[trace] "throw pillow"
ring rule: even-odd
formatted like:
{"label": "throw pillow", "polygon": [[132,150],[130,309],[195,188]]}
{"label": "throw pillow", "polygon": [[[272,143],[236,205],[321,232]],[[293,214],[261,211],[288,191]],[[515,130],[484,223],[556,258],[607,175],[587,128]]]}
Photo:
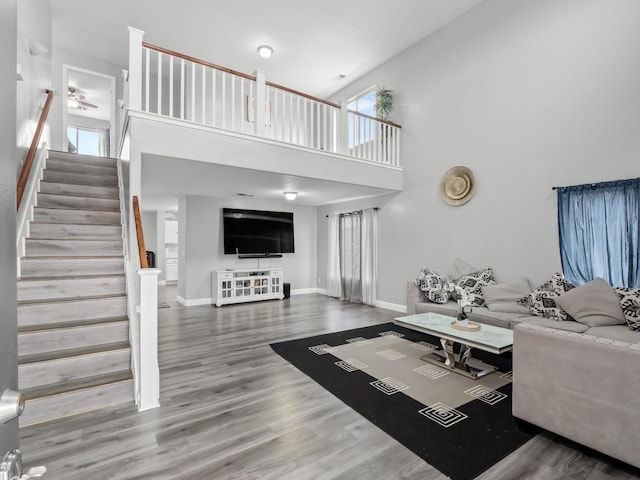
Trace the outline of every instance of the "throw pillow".
{"label": "throw pillow", "polygon": [[620,299],[620,305],[627,323],[631,330],[640,332],[640,288],[614,288],[615,291]]}
{"label": "throw pillow", "polygon": [[529,307],[531,303],[531,298],[534,293],[542,291],[555,293],[556,297],[575,287],[572,284],[566,281],[561,273],[555,273],[548,281],[541,285],[528,295],[518,300],[519,304]]}
{"label": "throw pillow", "polygon": [[531,314],[557,321],[564,321],[569,320],[568,314],[556,304],[556,301],[560,296],[552,291],[536,290],[529,295],[529,306],[528,308]]}
{"label": "throw pillow", "polygon": [[431,270],[426,267],[422,267],[415,281],[416,285],[421,289],[428,300],[434,303],[443,304],[449,300],[450,294],[447,288],[448,281],[445,277]]}
{"label": "throw pillow", "polygon": [[460,258],[457,258],[454,263],[448,274],[449,278],[454,281],[466,275],[468,275],[478,271],[478,269]]}
{"label": "throw pillow", "polygon": [[516,302],[531,292],[530,284],[527,279],[518,279],[506,283],[494,285],[482,286],[482,295],[487,306],[490,311],[510,313],[516,313],[530,315],[530,309]]}
{"label": "throw pillow", "polygon": [[568,291],[555,299],[555,303],[576,321],[592,327],[616,325],[627,323],[621,307],[619,298],[614,289],[607,282],[600,278],[596,279]]}
{"label": "throw pillow", "polygon": [[[484,270],[471,273],[463,276],[454,282],[456,285],[465,290],[470,300],[472,305],[479,306],[483,306],[485,301],[482,295],[482,286],[496,285],[493,279],[493,273],[491,267]],[[452,294],[452,299],[457,300],[457,295],[455,298]]]}

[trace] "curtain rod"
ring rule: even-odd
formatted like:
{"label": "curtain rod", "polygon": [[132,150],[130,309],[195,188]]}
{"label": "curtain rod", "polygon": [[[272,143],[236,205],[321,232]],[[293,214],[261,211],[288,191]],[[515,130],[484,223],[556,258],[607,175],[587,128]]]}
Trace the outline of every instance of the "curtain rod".
{"label": "curtain rod", "polygon": [[[578,185],[576,186],[590,185],[592,187],[596,187],[597,185],[596,183],[593,183],[589,184]],[[566,188],[568,187],[564,187],[552,186],[552,190],[557,190],[559,188]]]}
{"label": "curtain rod", "polygon": [[[361,213],[367,209],[362,209],[364,210],[356,210],[349,212],[342,212],[337,215],[345,216]],[[370,207],[375,211],[377,211],[381,209],[378,207]],[[324,216],[327,218],[330,216],[328,214]]]}

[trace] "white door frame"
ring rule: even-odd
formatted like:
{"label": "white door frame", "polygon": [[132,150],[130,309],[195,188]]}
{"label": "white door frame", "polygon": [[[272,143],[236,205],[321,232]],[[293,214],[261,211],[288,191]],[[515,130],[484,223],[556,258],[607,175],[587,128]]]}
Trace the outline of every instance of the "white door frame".
{"label": "white door frame", "polygon": [[[63,86],[66,98],[68,87],[68,78],[70,70],[101,77],[110,80],[110,130],[110,139],[109,137],[110,147],[109,156],[115,159],[117,150],[116,139],[116,78],[114,76],[93,71],[70,65],[63,64]],[[63,132],[62,139],[62,149],[64,152],[68,151],[68,138],[67,134],[68,122],[68,108],[66,103],[63,99],[62,118],[62,128]]]}

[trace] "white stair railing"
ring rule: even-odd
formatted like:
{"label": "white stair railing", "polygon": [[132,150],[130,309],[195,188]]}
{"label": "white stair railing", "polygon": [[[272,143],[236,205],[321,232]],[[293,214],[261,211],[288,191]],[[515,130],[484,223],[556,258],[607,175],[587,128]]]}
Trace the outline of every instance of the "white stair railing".
{"label": "white stair railing", "polygon": [[36,203],[37,195],[48,155],[47,146],[44,142],[37,150],[31,169],[17,214],[16,223],[17,270],[17,278],[21,276],[20,268],[21,264],[20,260],[25,254],[25,240],[29,235],[29,227],[30,223],[33,219]]}
{"label": "white stair railing", "polygon": [[[130,27],[130,57],[127,108],[169,118],[176,119],[333,153],[337,153],[376,163],[399,166],[400,146],[400,126],[391,122],[346,110],[346,101],[339,105],[267,81],[265,72],[256,71],[255,76],[245,74],[170,50],[143,42],[143,32]],[[255,105],[265,105],[261,109]]]}

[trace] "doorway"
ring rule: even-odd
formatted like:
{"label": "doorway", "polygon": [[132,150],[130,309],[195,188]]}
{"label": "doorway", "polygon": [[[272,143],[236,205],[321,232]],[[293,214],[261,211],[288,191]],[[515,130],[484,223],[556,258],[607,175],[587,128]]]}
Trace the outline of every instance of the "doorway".
{"label": "doorway", "polygon": [[114,76],[99,73],[68,65],[63,65],[63,83],[66,87],[67,100],[66,105],[63,109],[63,150],[71,153],[75,153],[106,157],[115,157],[116,124],[115,119],[116,107],[116,80]]}

